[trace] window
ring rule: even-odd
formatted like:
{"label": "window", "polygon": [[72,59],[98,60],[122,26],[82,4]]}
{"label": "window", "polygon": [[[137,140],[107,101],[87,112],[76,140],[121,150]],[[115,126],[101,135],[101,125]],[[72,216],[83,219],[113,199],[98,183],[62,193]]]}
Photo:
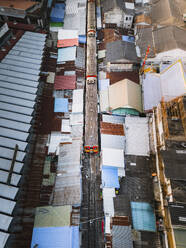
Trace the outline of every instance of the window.
{"label": "window", "polygon": [[126,17],[126,20],[128,20],[128,17]]}

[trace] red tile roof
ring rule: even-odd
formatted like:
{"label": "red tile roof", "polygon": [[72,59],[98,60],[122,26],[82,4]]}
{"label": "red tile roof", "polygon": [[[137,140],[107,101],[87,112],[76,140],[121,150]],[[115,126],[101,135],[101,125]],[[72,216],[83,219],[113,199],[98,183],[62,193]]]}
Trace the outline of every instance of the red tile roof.
{"label": "red tile roof", "polygon": [[62,40],[58,40],[57,47],[67,47],[74,46],[78,46],[79,42],[78,44],[78,39],[76,38],[74,39],[68,39]]}
{"label": "red tile roof", "polygon": [[76,87],[76,77],[75,75],[71,76],[56,75],[54,85],[54,89],[57,90],[71,89],[75,89]]}

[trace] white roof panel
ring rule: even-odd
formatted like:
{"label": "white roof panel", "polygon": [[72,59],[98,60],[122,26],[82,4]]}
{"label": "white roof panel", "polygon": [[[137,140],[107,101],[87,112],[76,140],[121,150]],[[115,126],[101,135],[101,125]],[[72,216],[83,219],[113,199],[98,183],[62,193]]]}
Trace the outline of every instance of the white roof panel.
{"label": "white roof panel", "polygon": [[0,183],[0,196],[14,200],[19,189],[18,187],[11,186],[3,184]]}
{"label": "white roof panel", "polygon": [[18,130],[24,132],[29,132],[29,131],[31,127],[31,125],[29,124],[18,122],[6,119],[4,119],[0,118],[0,126],[2,127]]}
{"label": "white roof panel", "polygon": [[[15,150],[7,148],[1,147],[0,148],[0,157],[8,159],[13,159],[14,151]],[[24,158],[26,154],[27,153],[19,151],[17,152],[16,161],[18,161],[23,162]]]}
{"label": "white roof panel", "polygon": [[[38,70],[28,68],[24,67],[17,66],[17,64],[15,62],[14,65],[6,64],[2,63],[0,63],[0,69],[4,69],[13,71],[18,72],[19,72],[27,74],[39,75],[40,71]],[[15,65],[16,64],[16,67]]]}
{"label": "white roof panel", "polygon": [[58,32],[58,40],[72,39],[76,39],[77,38],[78,40],[78,31],[76,30],[64,29],[60,29]]}
{"label": "white roof panel", "polygon": [[[10,182],[11,184],[12,185],[17,186],[21,178],[21,175],[17,175],[19,174],[12,173]],[[9,172],[1,170],[0,171],[0,182],[5,183],[7,183],[8,178],[9,174]]]}
{"label": "white roof panel", "polygon": [[126,149],[125,153],[128,155],[145,156],[149,156],[150,149],[149,146],[149,133],[148,122],[148,118],[140,117],[126,117],[125,122],[125,127],[126,145]]}
{"label": "white roof panel", "polygon": [[8,231],[8,229],[13,218],[13,217],[8,216],[6,215],[0,214],[0,221],[1,219],[0,224],[0,229],[6,231]]}
{"label": "white roof panel", "polygon": [[[36,94],[29,93],[22,91],[18,91],[22,88],[24,89],[25,86],[11,84],[9,83],[1,83],[1,80],[0,83],[0,92],[1,94],[10,96],[24,99],[28,100],[35,101],[36,97]],[[34,90],[37,88],[26,87],[29,88],[31,89],[31,92],[33,88]],[[2,88],[5,84],[5,87],[8,87],[6,88]],[[13,88],[16,88],[17,85],[17,90]]]}
{"label": "white roof panel", "polygon": [[40,83],[36,81],[36,82],[24,79],[20,79],[20,78],[15,80],[15,79],[16,78],[12,77],[6,75],[2,75],[0,76],[1,82],[8,82],[18,85],[16,84],[21,85],[25,85],[25,86],[37,88],[39,84]]}
{"label": "white roof panel", "polygon": [[13,48],[13,49],[18,51],[25,52],[38,55],[41,57],[43,53],[43,50],[39,50],[34,48],[24,47],[18,44],[16,44]]}
{"label": "white roof panel", "polygon": [[115,135],[101,134],[101,147],[104,148],[111,148],[120,149],[124,149],[125,145],[125,136]]}
{"label": "white roof panel", "polygon": [[125,120],[125,117],[120,116],[110,115],[102,114],[102,121],[105,122],[119,124],[123,124]]}
{"label": "white roof panel", "polygon": [[103,112],[108,112],[109,110],[109,97],[108,90],[101,90],[103,91],[99,91],[100,103],[100,111]]}
{"label": "white roof panel", "polygon": [[29,108],[16,105],[14,105],[6,103],[0,102],[0,109],[14,112],[23,114],[28,115],[30,115],[30,117],[33,113],[33,109]]}
{"label": "white roof panel", "polygon": [[17,140],[26,141],[27,141],[29,134],[29,133],[19,131],[3,127],[0,127],[0,136],[1,136]]}
{"label": "white roof panel", "polygon": [[102,148],[102,164],[106,166],[111,166],[124,168],[124,150],[122,149],[105,148]]}
{"label": "white roof panel", "polygon": [[25,114],[20,114],[16,113],[3,110],[0,110],[0,117],[10,119],[10,120],[14,120],[26,123],[31,123],[32,117],[33,116],[23,115]]}
{"label": "white roof panel", "polygon": [[39,60],[38,64],[39,63],[41,62],[41,55],[33,54],[25,52],[23,52],[15,50],[11,49],[13,50],[10,50],[9,54],[18,56],[23,57],[29,58],[37,60]]}
{"label": "white roof panel", "polygon": [[[7,69],[0,69],[0,74],[5,75],[12,76],[16,78],[28,79],[29,80],[35,81],[39,81],[39,79],[40,77],[36,75],[29,74],[21,72],[13,71],[11,71]],[[19,55],[20,54],[16,55],[19,56]]]}
{"label": "white roof panel", "polygon": [[83,89],[75,89],[73,92],[73,98],[72,109],[72,113],[83,113],[83,96],[84,92]]}
{"label": "white roof panel", "polygon": [[16,202],[14,201],[9,200],[1,198],[0,199],[0,212],[4,213],[9,214],[11,215],[13,211],[16,204]]}
{"label": "white roof panel", "polygon": [[18,145],[18,150],[23,151],[25,151],[26,148],[28,144],[29,143],[13,139],[5,137],[1,137],[0,135],[0,142],[1,146],[2,146],[14,149],[16,144]]}
{"label": "white roof panel", "polygon": [[8,233],[0,232],[0,247],[4,248],[5,244],[6,245],[7,240],[9,236],[9,234]]}
{"label": "white roof panel", "polygon": [[[11,160],[6,159],[2,158],[0,158],[0,169],[6,170],[9,171],[11,167]],[[15,162],[14,165],[13,171],[17,173],[21,173],[20,172],[24,164],[20,162]]]}
{"label": "white roof panel", "polygon": [[23,41],[21,40],[20,40],[15,44],[26,48],[38,49],[36,50],[40,49],[38,50],[44,50],[44,48],[43,44],[39,43],[35,44],[26,42],[25,43],[23,39]]}
{"label": "white roof panel", "polygon": [[8,59],[9,60],[14,61],[12,62],[17,61],[24,62],[34,64],[40,67],[42,62],[42,60],[40,59],[35,60],[34,58],[26,57],[22,56],[18,56],[9,54],[7,54],[5,58],[4,57],[3,61]]}
{"label": "white roof panel", "polygon": [[4,58],[1,62],[2,64],[15,65],[20,67],[33,69],[38,71],[39,74],[40,71],[40,67],[42,67],[38,64],[28,63],[24,61],[24,62],[22,61],[14,60],[6,58]]}
{"label": "white roof panel", "polygon": [[65,133],[68,132],[66,133],[71,133],[70,120],[68,119],[62,119],[61,128],[61,132]]}
{"label": "white roof panel", "polygon": [[22,98],[12,97],[13,96],[1,95],[0,93],[0,101],[13,104],[18,105],[19,105],[31,108],[33,109],[35,104],[35,101],[26,100]]}

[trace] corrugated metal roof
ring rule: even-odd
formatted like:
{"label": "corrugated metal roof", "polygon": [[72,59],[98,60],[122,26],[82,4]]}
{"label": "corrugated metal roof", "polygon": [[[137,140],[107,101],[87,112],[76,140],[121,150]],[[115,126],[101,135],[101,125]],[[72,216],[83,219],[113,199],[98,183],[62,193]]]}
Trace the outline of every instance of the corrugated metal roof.
{"label": "corrugated metal roof", "polygon": [[148,231],[155,232],[156,230],[156,225],[154,211],[152,207],[149,203],[141,202],[131,202],[132,217],[133,227],[136,230]]}
{"label": "corrugated metal roof", "polygon": [[104,214],[108,216],[114,216],[114,206],[113,197],[115,197],[115,188],[103,188],[103,204]]}
{"label": "corrugated metal roof", "polygon": [[123,136],[124,134],[124,128],[123,124],[119,124],[106,122],[102,122],[100,123],[101,133],[103,134],[118,135]]}
{"label": "corrugated metal roof", "polygon": [[72,90],[75,89],[76,85],[76,76],[70,76],[56,75],[54,85],[54,89],[57,90],[72,89]]}
{"label": "corrugated metal roof", "polygon": [[112,244],[113,248],[122,248],[126,247],[129,248],[133,248],[133,244],[132,235],[131,226],[121,226],[113,225],[112,228]]}
{"label": "corrugated metal roof", "polygon": [[[39,76],[34,75],[30,74],[22,73],[23,72],[12,71],[4,69],[0,69],[0,74],[4,75],[13,76],[13,77],[26,79],[34,81],[39,81]],[[19,56],[19,54],[16,55]]]}
{"label": "corrugated metal roof", "polygon": [[62,22],[64,21],[65,9],[65,4],[63,3],[58,3],[58,4],[56,3],[54,7],[52,9],[50,16],[51,21],[54,22]]}
{"label": "corrugated metal roof", "polygon": [[33,231],[31,248],[34,248],[35,244],[38,244],[40,248],[41,247],[49,248],[54,247],[58,248],[62,247],[74,248],[79,248],[79,227],[77,226],[66,227],[68,226],[65,227],[48,227],[34,228]]}
{"label": "corrugated metal roof", "polygon": [[125,117],[113,115],[110,115],[102,114],[102,121],[104,122],[116,124],[123,124],[125,120]]}
{"label": "corrugated metal roof", "polygon": [[[0,64],[0,69],[4,69],[16,72],[22,72],[27,74],[38,75],[39,75],[40,71],[38,70],[28,68],[24,67],[20,67],[16,65],[15,67],[16,62],[14,65],[7,64],[1,63]],[[35,80],[37,80],[36,78]]]}
{"label": "corrugated metal roof", "polygon": [[[0,147],[0,157],[8,159],[13,159],[14,151],[14,150],[8,148]],[[24,159],[26,154],[27,153],[19,151],[17,152],[16,161],[24,162],[23,161]]]}
{"label": "corrugated metal roof", "polygon": [[58,32],[58,40],[73,39],[78,39],[78,32],[77,30],[67,29],[60,29]]}
{"label": "corrugated metal roof", "polygon": [[101,133],[101,147],[104,148],[108,148],[123,149],[125,148],[125,137],[120,135],[110,135]]}
{"label": "corrugated metal roof", "polygon": [[13,217],[8,216],[6,215],[0,214],[0,220],[1,218],[0,225],[0,229],[6,231],[8,231],[10,225],[13,218]]}
{"label": "corrugated metal roof", "polygon": [[57,63],[68,61],[75,61],[76,55],[76,47],[68,47],[66,48],[62,48],[58,49],[58,54]]}
{"label": "corrugated metal roof", "polygon": [[79,42],[78,44],[78,38],[74,39],[72,39],[58,40],[57,45],[58,48],[63,47],[67,47],[78,46]]}
{"label": "corrugated metal roof", "polygon": [[123,71],[121,72],[107,72],[107,78],[111,79],[110,80],[110,84],[113,84],[117,82],[126,78],[136,83],[139,83],[139,72],[137,71]]}
{"label": "corrugated metal roof", "polygon": [[5,147],[14,149],[16,145],[17,144],[19,148],[18,149],[22,151],[26,151],[25,150],[28,144],[27,142],[20,141],[12,139],[11,140],[12,136],[11,138],[4,137],[0,137],[0,142],[1,146],[4,146]]}
{"label": "corrugated metal roof", "polygon": [[8,59],[6,55],[6,59],[5,57],[1,62],[2,64],[15,65],[16,63],[16,67],[17,66],[25,68],[30,68],[32,69],[37,70],[39,71],[41,67],[41,65],[39,64],[29,63],[25,61],[20,61],[16,59],[17,60],[9,59]]}
{"label": "corrugated metal roof", "polygon": [[126,145],[126,149],[125,153],[129,155],[134,155],[149,156],[150,149],[149,146],[149,133],[148,122],[148,118],[132,117],[126,117],[125,122],[125,127]]}
{"label": "corrugated metal roof", "polygon": [[119,167],[124,169],[124,150],[120,149],[106,148],[102,148],[102,164],[106,166],[108,166]]}
{"label": "corrugated metal roof", "polygon": [[55,98],[54,108],[54,112],[68,112],[68,99],[66,98]]}
{"label": "corrugated metal roof", "polygon": [[102,79],[98,81],[99,90],[102,91],[103,90],[107,90],[110,84],[110,79]]}
{"label": "corrugated metal roof", "polygon": [[0,111],[0,117],[5,118],[12,120],[18,121],[26,123],[31,123],[32,117],[27,115],[17,113],[1,110]]}
{"label": "corrugated metal roof", "polygon": [[9,236],[9,234],[8,233],[0,232],[0,247],[4,248],[5,244],[6,245],[7,240]]}
{"label": "corrugated metal roof", "polygon": [[41,65],[42,61],[43,60],[39,59],[36,60],[33,58],[22,56],[11,55],[9,52],[9,55],[8,53],[3,61],[8,59],[12,61],[15,61],[13,60],[17,61],[29,63],[39,66]]}
{"label": "corrugated metal roof", "polygon": [[26,31],[23,36],[23,37],[27,37],[31,40],[45,41],[46,39],[47,34],[46,36],[46,34],[34,32]]}
{"label": "corrugated metal roof", "polygon": [[[10,170],[11,166],[11,160],[3,159],[5,158],[0,158],[0,169],[2,169],[8,171]],[[21,171],[23,167],[23,163],[19,162],[15,162],[14,165],[13,171],[17,173],[21,173],[19,172]]]}
{"label": "corrugated metal roof", "polygon": [[77,54],[75,64],[76,67],[81,69],[85,69],[85,49],[81,47],[77,47]]}
{"label": "corrugated metal roof", "polygon": [[9,103],[22,106],[25,106],[33,109],[35,104],[35,102],[34,101],[30,101],[23,99],[18,98],[5,95],[1,95],[1,88],[0,90],[0,100],[3,102]]}
{"label": "corrugated metal roof", "polygon": [[118,169],[117,167],[103,166],[102,167],[102,187],[111,188],[118,188],[120,187],[119,183],[118,174]]}
{"label": "corrugated metal roof", "polygon": [[100,105],[100,111],[103,112],[108,112],[109,110],[109,99],[108,90],[101,90],[103,91],[99,91]]}
{"label": "corrugated metal roof", "polygon": [[24,132],[29,132],[29,131],[31,127],[31,125],[29,124],[18,122],[6,119],[4,119],[0,118],[0,126],[2,127],[18,130]]}
{"label": "corrugated metal roof", "polygon": [[11,215],[13,211],[16,204],[16,202],[14,201],[9,200],[1,198],[0,199],[0,212],[4,213],[9,214]]}
{"label": "corrugated metal roof", "polygon": [[0,183],[0,196],[10,199],[14,200],[19,189],[19,188],[12,186],[10,186],[3,184]]}
{"label": "corrugated metal roof", "polygon": [[[32,92],[33,90],[31,89],[37,90],[37,88],[26,87],[25,89],[25,86],[23,86],[9,83],[1,82],[0,80],[0,92],[1,94],[10,96],[15,97],[13,96],[20,98],[33,101],[36,99],[36,94],[31,94],[33,93],[24,92],[28,89],[26,88],[30,88]],[[21,90],[22,89],[24,90]]]}
{"label": "corrugated metal roof", "polygon": [[15,80],[15,79],[16,78],[5,75],[1,75],[1,83],[4,82],[4,83],[6,82],[13,83],[17,85],[17,84],[24,85],[28,87],[32,87],[37,88],[39,84],[39,82],[29,81],[31,80],[19,79],[21,78]]}
{"label": "corrugated metal roof", "polygon": [[43,50],[44,50],[43,42],[42,44],[38,42],[37,44],[29,43],[25,40],[21,40],[21,38],[16,44],[16,45],[27,48],[30,48],[42,51]]}
{"label": "corrugated metal roof", "polygon": [[66,14],[77,14],[78,12],[78,0],[75,0],[71,1],[73,0],[69,0],[67,1],[66,2]]}
{"label": "corrugated metal roof", "polygon": [[77,89],[73,91],[73,95],[72,108],[72,113],[83,113],[83,100],[84,90],[82,89]]}
{"label": "corrugated metal roof", "polygon": [[[17,186],[20,180],[21,177],[22,176],[14,173],[12,173],[10,182],[11,184],[12,185]],[[4,183],[8,183],[7,182],[9,176],[9,172],[6,172],[2,170],[0,170],[0,182]]]}
{"label": "corrugated metal roof", "polygon": [[38,49],[40,50],[34,48],[24,47],[22,45],[16,44],[13,48],[14,51],[17,51],[29,53],[36,55],[34,54],[41,56],[43,55],[43,50]]}
{"label": "corrugated metal roof", "polygon": [[16,105],[14,105],[6,103],[0,102],[0,109],[4,110],[9,111],[15,112],[27,115],[30,115],[30,117],[33,113],[33,109],[29,108]]}
{"label": "corrugated metal roof", "polygon": [[71,133],[70,120],[68,119],[62,119],[61,132],[64,133]]}
{"label": "corrugated metal roof", "polygon": [[38,40],[34,40],[28,36],[22,36],[19,41],[20,43],[24,42],[23,43],[34,45],[37,45],[37,43],[39,47],[44,47],[45,43],[45,41]]}
{"label": "corrugated metal roof", "polygon": [[26,52],[16,50],[12,49],[9,53],[11,55],[13,55],[23,57],[34,59],[39,61],[38,62],[39,64],[41,61],[41,55],[34,54]]}

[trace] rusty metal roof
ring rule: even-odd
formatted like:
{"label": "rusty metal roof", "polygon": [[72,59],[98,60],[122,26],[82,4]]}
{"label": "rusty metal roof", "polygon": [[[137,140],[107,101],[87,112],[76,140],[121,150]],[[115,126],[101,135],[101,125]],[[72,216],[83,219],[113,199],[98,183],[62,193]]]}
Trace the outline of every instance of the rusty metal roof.
{"label": "rusty metal roof", "polygon": [[108,72],[106,77],[110,79],[110,84],[113,84],[117,82],[126,78],[134,82],[139,84],[139,72],[137,71],[125,71],[121,72],[110,72],[110,73]]}
{"label": "rusty metal roof", "polygon": [[0,7],[12,8],[17,9],[26,10],[31,7],[39,3],[37,2],[30,1],[20,0],[16,1],[8,0],[1,0],[0,3]]}
{"label": "rusty metal roof", "polygon": [[58,40],[57,47],[67,47],[78,46],[78,38],[74,38],[76,39],[68,39],[62,40]]}
{"label": "rusty metal roof", "polygon": [[69,89],[73,89],[71,90],[75,89],[76,85],[76,77],[75,75],[69,76],[58,75],[55,77],[54,88],[56,90],[60,90]]}
{"label": "rusty metal roof", "polygon": [[101,133],[104,134],[119,135],[123,136],[124,134],[124,129],[122,124],[116,124],[104,122],[101,122],[100,126],[101,128]]}

